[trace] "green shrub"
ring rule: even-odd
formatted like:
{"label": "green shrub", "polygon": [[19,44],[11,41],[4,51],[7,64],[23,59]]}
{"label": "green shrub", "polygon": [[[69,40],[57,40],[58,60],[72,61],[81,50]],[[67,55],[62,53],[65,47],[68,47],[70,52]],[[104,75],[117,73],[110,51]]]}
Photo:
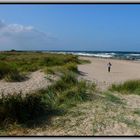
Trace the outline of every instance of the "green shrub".
{"label": "green shrub", "polygon": [[[90,89],[89,84],[88,86],[85,82],[85,85],[84,82],[79,82],[78,84],[74,86],[74,85],[68,89],[62,92],[61,93],[59,97],[59,101],[60,107],[64,108],[66,110],[70,108],[71,107],[75,106],[79,103],[93,99],[92,98],[93,94],[91,94],[95,91],[89,91],[88,93],[89,87]],[[84,84],[84,88],[83,86],[81,89],[81,84],[82,86]]]}
{"label": "green shrub", "polygon": [[70,54],[64,55],[66,58],[64,60],[65,65],[67,63],[71,63],[69,62],[74,63],[80,64],[79,63],[79,61],[78,56]]}
{"label": "green shrub", "polygon": [[40,60],[40,65],[49,66],[63,65],[65,63],[62,61],[65,61],[60,58],[55,56],[54,57],[52,56],[49,57],[45,57]]}
{"label": "green shrub", "polygon": [[53,67],[47,67],[44,71],[48,74],[55,74],[56,70],[57,71],[55,66],[55,68]]}
{"label": "green shrub", "polygon": [[86,82],[87,81],[78,81],[77,76],[75,73],[71,72],[66,72],[64,73],[63,73],[59,80],[54,83],[53,85],[49,86],[47,90],[46,89],[46,93],[52,93],[55,97],[55,103],[57,100],[57,106],[61,108],[65,108],[66,109],[77,104],[78,102],[87,101],[85,100],[90,100],[91,98],[92,93],[95,91],[95,84],[91,84]]}
{"label": "green shrub", "polygon": [[68,64],[64,65],[64,69],[75,72],[78,72],[77,64],[75,63],[66,63]]}
{"label": "green shrub", "polygon": [[17,71],[13,72],[8,73],[5,77],[5,80],[9,82],[20,82],[25,80],[26,78],[26,76],[22,74],[21,74]]}
{"label": "green shrub", "polygon": [[17,69],[15,65],[6,63],[7,62],[0,62],[0,78],[4,78],[5,76],[10,74],[17,73]]}
{"label": "green shrub", "polygon": [[88,60],[81,59],[80,61],[79,59],[79,64],[83,64],[92,63],[90,62],[92,61]]}
{"label": "green shrub", "polygon": [[7,64],[4,62],[0,62],[0,78],[2,78],[11,71],[11,67]]}
{"label": "green shrub", "polygon": [[87,82],[81,81],[79,82],[75,85],[72,86],[66,90],[65,90],[60,94],[59,101],[62,103],[66,103],[70,101],[71,103],[74,102],[76,103],[79,102],[85,101],[89,99],[89,93],[87,91],[88,87],[89,88],[86,83]]}
{"label": "green shrub", "polygon": [[62,74],[61,79],[64,83],[72,84],[76,84],[78,82],[77,75],[74,73],[70,71],[68,73],[66,70],[66,72]]}
{"label": "green shrub", "polygon": [[136,114],[140,116],[140,109],[136,109],[134,112],[134,114]]}
{"label": "green shrub", "polygon": [[123,93],[136,94],[140,95],[140,80],[130,80],[125,82],[121,84],[116,85],[118,84],[115,85],[114,83],[109,89],[112,91],[117,91]]}
{"label": "green shrub", "polygon": [[0,79],[4,78],[6,81],[14,82],[12,81],[16,82],[14,81],[21,81],[25,79],[25,77],[22,73],[21,75],[17,68],[17,65],[14,63],[9,63],[9,64],[5,62],[0,62]]}
{"label": "green shrub", "polygon": [[39,68],[40,67],[35,64],[26,64],[22,66],[18,69],[22,72],[33,72],[39,69]]}
{"label": "green shrub", "polygon": [[[71,55],[65,54],[67,55],[61,54],[54,54],[48,53],[24,52],[6,52],[2,54],[0,54],[0,60],[3,60],[0,62],[0,75],[0,76],[4,74],[1,71],[3,71],[7,72],[5,71],[13,66],[11,65],[14,65],[18,71],[22,72],[35,71],[39,69],[45,68],[46,66],[49,67],[61,67],[63,68],[58,70],[66,69],[62,66],[66,65],[66,67],[70,70],[77,71],[76,63],[77,64],[81,63],[80,62],[80,59],[79,61],[78,56]],[[4,64],[4,69],[3,67]],[[1,69],[3,68],[4,70]],[[72,66],[69,66],[70,65]]]}
{"label": "green shrub", "polygon": [[108,92],[104,94],[106,95],[105,96],[106,100],[117,104],[123,104],[122,100],[118,97]]}
{"label": "green shrub", "polygon": [[65,90],[71,86],[77,83],[78,83],[77,76],[77,75],[72,72],[67,73],[66,71],[65,73],[63,73],[60,77],[60,79],[56,81],[53,85],[49,86],[49,89],[51,89],[55,91],[61,91]]}
{"label": "green shrub", "polygon": [[22,123],[27,123],[30,121],[36,120],[37,119],[45,115],[49,115],[54,111],[52,110],[56,110],[57,107],[53,104],[55,103],[54,101],[53,94],[48,94],[50,93],[44,94],[45,91],[39,91],[38,93],[30,94],[28,94],[24,97],[22,97],[22,92],[21,94],[17,94],[5,96],[2,96],[1,100],[0,98],[0,124],[2,124],[6,121]]}
{"label": "green shrub", "polygon": [[6,60],[7,56],[3,54],[0,54],[0,60]]}
{"label": "green shrub", "polygon": [[70,55],[66,54],[68,55],[60,54],[48,54],[48,56],[40,58],[39,63],[41,64],[39,65],[48,66],[61,66],[66,64],[67,63],[74,63],[78,64],[79,62],[79,61],[78,57],[73,55]]}

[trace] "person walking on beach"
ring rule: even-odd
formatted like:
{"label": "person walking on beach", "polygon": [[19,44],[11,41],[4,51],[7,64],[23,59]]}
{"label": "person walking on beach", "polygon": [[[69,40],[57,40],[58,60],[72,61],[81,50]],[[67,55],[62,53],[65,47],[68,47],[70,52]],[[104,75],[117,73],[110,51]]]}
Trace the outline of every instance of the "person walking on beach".
{"label": "person walking on beach", "polygon": [[110,72],[112,64],[110,62],[107,64],[108,68],[108,72]]}

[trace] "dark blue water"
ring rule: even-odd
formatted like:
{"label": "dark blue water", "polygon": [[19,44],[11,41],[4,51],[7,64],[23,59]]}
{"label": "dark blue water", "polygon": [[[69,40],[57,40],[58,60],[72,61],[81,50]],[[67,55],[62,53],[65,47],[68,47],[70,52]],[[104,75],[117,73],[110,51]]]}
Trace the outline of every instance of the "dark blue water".
{"label": "dark blue water", "polygon": [[112,51],[66,51],[60,50],[62,51],[42,51],[45,52],[57,53],[68,54],[72,54],[82,56],[98,57],[105,58],[111,58],[118,59],[133,60],[140,60],[140,52],[128,52]]}

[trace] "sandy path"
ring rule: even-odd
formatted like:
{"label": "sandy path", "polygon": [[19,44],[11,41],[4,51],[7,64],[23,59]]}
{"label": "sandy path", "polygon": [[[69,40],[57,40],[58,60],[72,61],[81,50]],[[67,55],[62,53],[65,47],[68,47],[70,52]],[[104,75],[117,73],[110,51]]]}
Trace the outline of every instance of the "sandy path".
{"label": "sandy path", "polygon": [[[110,85],[110,84],[115,83],[123,82],[127,80],[134,79],[140,79],[140,62],[135,62],[124,60],[120,60],[104,59],[100,58],[86,57],[79,57],[82,59],[86,59],[91,61],[91,63],[89,64],[79,65],[78,68],[83,74],[82,78],[85,78],[86,80],[95,81],[100,88],[103,89],[104,89]],[[110,62],[112,63],[112,68],[110,73],[107,72],[107,63]]]}
{"label": "sandy path", "polygon": [[26,93],[33,92],[33,91],[41,89],[46,87],[51,84],[50,83],[45,77],[47,76],[42,72],[40,71],[35,71],[37,72],[34,72],[29,75],[29,79],[25,81],[21,82],[6,82],[2,80],[0,82],[0,94],[2,93],[6,94],[10,94],[17,93],[21,92],[25,94]]}

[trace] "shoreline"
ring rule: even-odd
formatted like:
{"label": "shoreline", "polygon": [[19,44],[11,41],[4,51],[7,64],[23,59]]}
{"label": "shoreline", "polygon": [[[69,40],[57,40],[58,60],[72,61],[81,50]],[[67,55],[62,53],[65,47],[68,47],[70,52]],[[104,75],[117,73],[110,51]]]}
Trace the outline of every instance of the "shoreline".
{"label": "shoreline", "polygon": [[110,58],[105,57],[107,58],[103,57],[99,57],[93,56],[89,56],[77,55],[78,56],[80,57],[78,58],[87,59],[85,58],[90,59],[88,58],[100,59],[113,60],[127,61],[133,62],[140,63],[140,60],[135,60],[127,59],[113,58],[110,57]]}

